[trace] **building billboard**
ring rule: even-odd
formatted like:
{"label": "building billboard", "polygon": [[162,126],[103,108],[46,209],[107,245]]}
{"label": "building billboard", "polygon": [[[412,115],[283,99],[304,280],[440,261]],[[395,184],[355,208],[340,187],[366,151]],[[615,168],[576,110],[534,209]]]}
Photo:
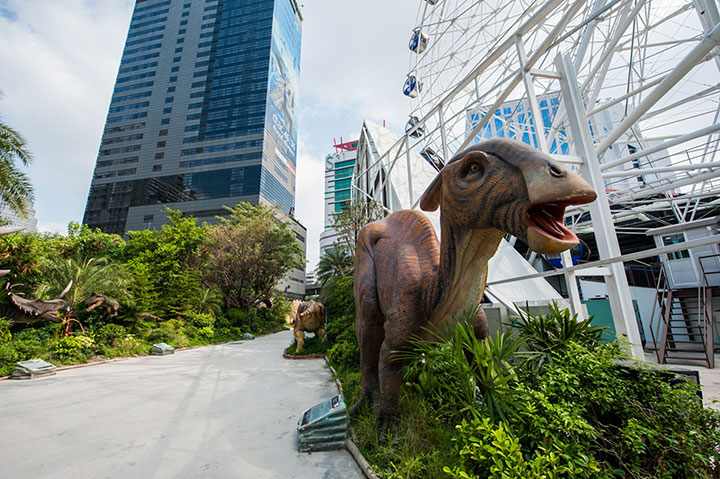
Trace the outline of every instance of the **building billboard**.
{"label": "building billboard", "polygon": [[[297,135],[296,119],[298,98],[301,40],[301,24],[300,19],[294,8],[291,0],[276,0],[274,8],[268,82],[268,92],[265,123],[266,137],[264,152],[263,184],[269,186],[262,192],[271,202],[287,208],[294,206],[295,181],[296,177]],[[282,187],[285,191],[278,191],[278,186]]]}

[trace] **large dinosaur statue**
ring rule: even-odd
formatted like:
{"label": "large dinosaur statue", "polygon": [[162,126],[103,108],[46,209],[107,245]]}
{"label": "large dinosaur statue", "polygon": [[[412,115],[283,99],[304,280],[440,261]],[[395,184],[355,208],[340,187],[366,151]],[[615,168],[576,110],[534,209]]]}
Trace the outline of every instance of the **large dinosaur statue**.
{"label": "large dinosaur statue", "polygon": [[[504,235],[508,233],[526,242],[530,248],[539,253],[559,253],[577,244],[577,237],[563,225],[565,206],[590,203],[597,195],[584,180],[546,155],[520,142],[502,139],[493,139],[466,149],[451,159],[432,182],[421,197],[420,206],[425,212],[440,209],[441,242],[437,237],[429,219],[417,210],[401,210],[366,226],[360,231],[356,248],[354,292],[356,305],[356,326],[361,358],[362,384],[360,398],[351,409],[351,414],[357,413],[365,402],[372,404],[379,398],[378,423],[382,433],[395,429],[399,410],[398,395],[401,382],[401,363],[390,356],[394,352],[408,347],[408,340],[414,337],[432,338],[428,330],[448,325],[455,316],[469,306],[477,305],[484,291],[487,274],[487,262],[494,254]],[[487,337],[487,319],[479,309],[474,325],[475,334],[480,338]]]}

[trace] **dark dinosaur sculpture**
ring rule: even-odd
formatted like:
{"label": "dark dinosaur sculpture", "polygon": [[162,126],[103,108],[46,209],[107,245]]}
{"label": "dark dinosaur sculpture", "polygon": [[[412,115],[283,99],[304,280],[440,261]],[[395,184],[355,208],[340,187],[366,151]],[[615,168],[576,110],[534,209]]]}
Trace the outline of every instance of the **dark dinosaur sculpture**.
{"label": "dark dinosaur sculpture", "polygon": [[[59,314],[64,312],[67,315],[70,311],[69,305],[62,299],[67,293],[72,285],[72,280],[60,295],[56,299],[50,300],[43,300],[39,299],[31,300],[25,298],[18,294],[12,292],[13,285],[7,284],[8,296],[12,304],[0,306],[0,315],[6,318],[12,324],[31,323],[45,320],[60,323],[64,322]],[[0,227],[0,236],[15,233],[23,230],[25,227]],[[4,276],[10,273],[10,270],[0,270],[0,276]]]}
{"label": "dark dinosaur sculpture", "polygon": [[[362,385],[360,399],[351,409],[351,414],[357,413],[365,402],[372,404],[379,398],[378,423],[382,433],[395,429],[399,410],[398,395],[401,382],[401,363],[391,357],[392,352],[407,349],[409,340],[414,337],[433,339],[427,330],[446,326],[462,311],[479,303],[485,288],[488,261],[494,254],[505,233],[513,234],[539,253],[559,253],[577,244],[577,237],[563,225],[565,206],[590,203],[597,195],[584,180],[546,155],[520,142],[497,138],[471,147],[457,154],[440,172],[422,195],[420,206],[425,212],[440,209],[441,238],[439,242],[429,219],[417,210],[401,210],[364,227],[359,233],[355,259],[355,279],[356,325],[361,357]],[[487,337],[488,327],[484,313],[479,309],[474,324],[475,335],[480,338]]]}
{"label": "dark dinosaur sculpture", "polygon": [[120,305],[118,301],[111,299],[103,294],[94,292],[85,300],[85,304],[90,305],[87,309],[88,312],[102,305],[103,311],[102,317],[105,321],[117,318]]}
{"label": "dark dinosaur sculpture", "polygon": [[297,344],[296,353],[301,352],[304,346],[304,336],[305,332],[314,332],[317,337],[324,342],[326,323],[326,310],[322,303],[312,300],[303,302],[299,304],[295,318],[293,321],[293,334]]}

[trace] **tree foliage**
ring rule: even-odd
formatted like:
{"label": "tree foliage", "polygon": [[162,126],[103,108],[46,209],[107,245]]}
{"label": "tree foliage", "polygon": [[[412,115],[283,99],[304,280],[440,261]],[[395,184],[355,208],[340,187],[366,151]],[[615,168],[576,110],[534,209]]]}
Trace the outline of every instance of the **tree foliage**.
{"label": "tree foliage", "polygon": [[355,246],[357,242],[359,231],[367,224],[380,219],[387,215],[381,204],[373,200],[369,200],[362,202],[358,202],[350,205],[340,212],[333,214],[333,229],[340,235],[339,246],[344,247],[350,256],[354,258],[355,252]]}
{"label": "tree foliage", "polygon": [[33,189],[28,177],[16,166],[17,159],[26,167],[32,162],[32,156],[22,135],[0,120],[0,198],[14,211],[22,216],[27,216],[33,196]]}
{"label": "tree foliage", "polygon": [[202,271],[206,263],[204,246],[208,240],[207,228],[198,226],[194,217],[183,217],[181,212],[168,209],[168,224],[163,225],[160,230],[148,230],[128,232],[129,239],[126,250],[127,264],[136,279],[131,290],[137,301],[143,308],[139,313],[149,313],[164,317],[174,317],[185,311],[194,309],[200,301]]}
{"label": "tree foliage", "polygon": [[57,297],[72,280],[72,286],[63,299],[68,303],[72,311],[76,311],[81,303],[95,292],[99,292],[117,300],[124,301],[129,300],[128,287],[131,279],[130,275],[121,265],[102,257],[95,257],[86,259],[54,257],[45,260],[42,265],[43,273],[43,280],[34,293],[38,298],[51,299]]}
{"label": "tree foliage", "polygon": [[241,203],[232,208],[228,208],[230,219],[219,218],[220,224],[209,228],[210,242],[202,249],[209,258],[204,280],[207,285],[221,289],[227,308],[247,308],[271,297],[273,287],[295,267],[302,267],[304,263],[303,253],[290,226],[276,209],[263,205],[251,205],[247,203]]}
{"label": "tree foliage", "polygon": [[347,250],[343,247],[336,246],[327,250],[319,260],[316,270],[317,277],[321,285],[325,286],[331,278],[339,279],[353,273],[354,258],[348,254]]}

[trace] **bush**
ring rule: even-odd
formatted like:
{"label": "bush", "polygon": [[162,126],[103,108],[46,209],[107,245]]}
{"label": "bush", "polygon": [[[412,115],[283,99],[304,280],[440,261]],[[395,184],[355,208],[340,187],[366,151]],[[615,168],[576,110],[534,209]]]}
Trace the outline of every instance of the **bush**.
{"label": "bush", "polygon": [[190,344],[189,340],[183,332],[184,323],[178,319],[175,319],[159,323],[158,323],[156,327],[149,331],[147,338],[148,342],[152,344],[159,343],[166,343],[176,348],[189,346]]}
{"label": "bush", "polygon": [[12,373],[14,369],[16,363],[21,360],[19,354],[15,349],[13,344],[9,343],[0,344],[0,376],[6,376]]}
{"label": "bush", "polygon": [[53,353],[54,358],[60,362],[66,364],[81,362],[86,362],[92,353],[92,348],[94,344],[94,340],[88,336],[78,335],[73,336],[67,336],[62,338],[55,342]]}
{"label": "bush", "polygon": [[127,332],[123,326],[115,324],[108,324],[101,326],[95,334],[95,340],[98,347],[104,347],[106,346],[111,348],[117,346],[117,344],[125,338]]}

